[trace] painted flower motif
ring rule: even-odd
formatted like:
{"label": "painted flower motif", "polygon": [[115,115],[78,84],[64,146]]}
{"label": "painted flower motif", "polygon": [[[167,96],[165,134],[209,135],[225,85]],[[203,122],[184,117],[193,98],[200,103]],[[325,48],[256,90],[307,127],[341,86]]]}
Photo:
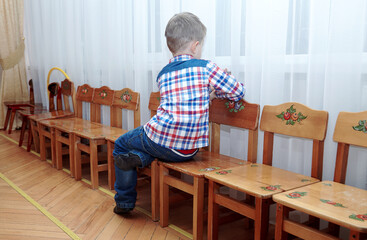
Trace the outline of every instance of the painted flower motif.
{"label": "painted flower motif", "polygon": [[201,169],[198,171],[203,171],[207,172],[220,169],[220,167],[209,167],[207,168]]}
{"label": "painted flower motif", "polygon": [[357,126],[352,126],[353,129],[357,131],[362,131],[363,133],[367,133],[367,120],[361,120],[359,121]]}
{"label": "painted flower motif", "polygon": [[69,90],[70,89],[70,85],[69,82],[65,81],[64,83],[63,81],[62,88],[65,90]]}
{"label": "painted flower motif", "polygon": [[292,106],[281,113],[275,116],[277,117],[283,120],[283,121],[286,120],[286,125],[293,125],[297,122],[300,123],[302,123],[300,122],[308,117],[304,115],[300,112],[297,113],[296,109],[293,106],[295,105],[290,105]]}
{"label": "painted flower motif", "polygon": [[367,213],[365,214],[353,214],[349,216],[349,218],[364,222],[365,221],[367,221]]}
{"label": "painted flower motif", "polygon": [[251,164],[250,167],[258,167],[258,165],[256,164]]}
{"label": "painted flower motif", "polygon": [[236,102],[232,101],[229,101],[225,103],[227,109],[228,108],[229,108],[229,112],[238,112],[244,109],[245,107],[243,106],[243,102],[241,101]]}
{"label": "painted flower motif", "polygon": [[279,189],[281,185],[270,185],[266,187],[261,187],[263,190],[268,191],[274,191]]}
{"label": "painted flower motif", "polygon": [[339,207],[346,208],[343,204],[334,202],[334,201],[322,199],[320,199],[321,202],[326,203],[332,205],[336,207]]}
{"label": "painted flower motif", "polygon": [[328,183],[323,183],[323,185],[328,186],[332,186],[332,184]]}
{"label": "painted flower motif", "polygon": [[231,173],[232,170],[224,170],[216,172],[216,174],[223,175],[227,175],[225,174]]}
{"label": "painted flower motif", "polygon": [[104,89],[101,93],[100,91],[100,94],[99,94],[102,99],[104,99],[107,95],[107,93]]}
{"label": "painted flower motif", "polygon": [[289,199],[290,198],[294,199],[299,198],[303,196],[307,195],[307,192],[293,192],[286,195]]}
{"label": "painted flower motif", "polygon": [[81,90],[82,94],[86,94],[88,91],[88,89],[86,88],[84,88]]}
{"label": "painted flower motif", "polygon": [[125,102],[125,103],[129,103],[130,102],[132,98],[131,94],[127,91],[126,91],[121,95],[120,99],[121,97],[121,100]]}
{"label": "painted flower motif", "polygon": [[301,179],[301,182],[305,182],[312,181],[310,179]]}

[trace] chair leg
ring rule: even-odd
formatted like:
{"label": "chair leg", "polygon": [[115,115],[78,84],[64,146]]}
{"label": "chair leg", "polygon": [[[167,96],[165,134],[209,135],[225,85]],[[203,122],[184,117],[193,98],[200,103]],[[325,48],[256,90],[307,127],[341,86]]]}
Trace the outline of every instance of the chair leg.
{"label": "chair leg", "polygon": [[77,145],[80,143],[81,138],[74,135],[74,154],[75,172],[75,180],[81,180],[82,173],[81,168],[81,151],[78,147]]}
{"label": "chair leg", "polygon": [[208,234],[208,240],[217,240],[218,238],[218,216],[219,218],[218,211],[218,204],[215,203],[214,196],[218,193],[219,187],[216,183],[210,180],[209,179],[209,184],[208,189],[209,193],[208,194],[208,231],[207,236]]}
{"label": "chair leg", "polygon": [[31,128],[31,124],[28,118],[28,137],[27,148],[27,152],[30,152],[33,139],[33,134]]}
{"label": "chair leg", "polygon": [[56,145],[55,136],[55,130],[54,128],[50,128],[50,138],[51,154],[52,166],[54,167],[56,164],[56,148],[55,143]]}
{"label": "chair leg", "polygon": [[159,194],[158,196],[159,190],[159,169],[158,162],[159,161],[155,160],[151,163],[151,202],[152,220],[155,221],[159,221]]}
{"label": "chair leg", "polygon": [[26,116],[22,116],[22,124],[21,131],[19,139],[19,146],[20,148],[23,144],[24,137],[25,131],[27,124],[27,118]]}
{"label": "chair leg", "polygon": [[46,159],[46,137],[44,135],[43,130],[44,132],[43,126],[39,126],[39,139],[40,147],[39,145],[40,153],[40,159],[43,161],[47,160]]}
{"label": "chair leg", "polygon": [[193,207],[193,238],[199,240],[203,239],[203,218],[204,198],[204,178],[202,178],[194,177],[194,186]]}
{"label": "chair leg", "polygon": [[168,169],[161,164],[160,167],[159,171],[160,179],[159,178],[160,186],[160,226],[163,227],[167,227],[168,225],[169,211],[169,187],[164,181],[164,176],[167,175],[168,175]]}
{"label": "chair leg", "polygon": [[113,143],[110,141],[108,141],[107,144],[107,152],[108,170],[108,184],[110,189],[112,190],[114,189],[115,175],[114,163],[113,156],[114,143]]}
{"label": "chair leg", "polygon": [[74,134],[70,133],[69,134],[69,161],[71,177],[75,177],[75,162],[74,153],[75,153],[74,146],[75,148],[74,141]]}
{"label": "chair leg", "polygon": [[39,143],[40,145],[39,134],[38,127],[36,122],[31,120],[30,119],[30,124],[31,128],[33,141],[35,149],[35,151],[39,153],[40,152],[40,148]]}
{"label": "chair leg", "polygon": [[61,142],[57,140],[61,133],[59,130],[55,130],[55,151],[56,149],[55,163],[54,167],[56,167],[56,169],[61,170],[62,168],[63,163],[62,162],[62,142]]}
{"label": "chair leg", "polygon": [[9,121],[9,120],[11,113],[11,107],[8,107],[5,120],[4,122],[4,126],[3,130],[6,131]]}
{"label": "chair leg", "polygon": [[287,214],[286,215],[285,207],[282,205],[277,203],[276,210],[276,218],[275,235],[275,240],[283,240],[287,239],[287,233],[283,231],[283,227],[284,219],[285,218]]}
{"label": "chair leg", "polygon": [[350,230],[349,239],[352,240],[359,240],[364,238],[361,238],[361,233],[356,231]]}
{"label": "chair leg", "polygon": [[15,118],[16,110],[17,109],[12,109],[11,111],[11,115],[9,125],[8,134],[11,134],[12,130],[13,123]]}
{"label": "chair leg", "polygon": [[254,239],[257,240],[263,240],[267,238],[268,231],[269,217],[269,199],[263,199],[256,197],[255,200],[255,235]]}
{"label": "chair leg", "polygon": [[94,189],[98,188],[99,181],[98,176],[98,152],[97,145],[96,141],[91,139],[90,142],[90,167],[91,181],[91,185],[92,189]]}

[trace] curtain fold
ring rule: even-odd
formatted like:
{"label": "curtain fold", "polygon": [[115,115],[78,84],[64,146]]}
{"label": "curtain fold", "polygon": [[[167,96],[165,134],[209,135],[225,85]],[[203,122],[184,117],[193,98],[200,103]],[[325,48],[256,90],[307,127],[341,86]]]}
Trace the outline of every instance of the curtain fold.
{"label": "curtain fold", "polygon": [[[35,89],[41,89],[35,96],[38,101],[47,102],[45,84],[48,71],[51,67],[58,66],[65,70],[77,86],[86,83],[94,87],[107,85],[112,89],[130,88],[141,93],[141,120],[142,124],[149,120],[149,112],[147,108],[150,91],[157,91],[156,78],[158,73],[168,62],[171,55],[165,43],[164,31],[168,20],[177,12],[188,11],[198,15],[207,28],[207,32],[202,57],[216,62],[221,68],[228,68],[246,87],[246,100],[263,105],[276,105],[284,102],[295,101],[316,109],[329,111],[328,131],[325,142],[324,167],[324,179],[333,179],[336,150],[336,144],[332,139],[336,119],[339,111],[349,111],[354,112],[367,110],[367,4],[365,0],[346,1],[342,0],[280,0],[276,1],[266,0],[146,0],[128,1],[112,0],[107,1],[97,0],[80,1],[64,0],[34,0],[25,2],[25,22],[26,42],[32,77],[35,82]],[[309,175],[311,170],[312,141],[276,136],[274,158],[274,165],[283,168],[300,173]],[[221,153],[245,160],[247,142],[246,133],[239,129],[222,126]],[[350,151],[350,157],[347,178],[347,184],[367,189],[367,152],[353,146]],[[262,162],[263,134],[259,130],[258,162]],[[129,129],[133,128],[132,116],[124,116],[123,127]],[[54,74],[51,81],[60,81],[63,77]],[[106,111],[103,121],[107,121],[109,115]]]}
{"label": "curtain fold", "polygon": [[[27,85],[27,81],[25,64],[24,51],[23,24],[23,0],[18,0],[14,1],[10,0],[2,0],[0,6],[0,63],[2,71],[1,70],[0,93],[0,126],[3,126],[7,109],[2,102],[9,101],[25,101],[29,100],[29,95]],[[16,119],[13,127],[19,127],[21,123],[19,119]]]}

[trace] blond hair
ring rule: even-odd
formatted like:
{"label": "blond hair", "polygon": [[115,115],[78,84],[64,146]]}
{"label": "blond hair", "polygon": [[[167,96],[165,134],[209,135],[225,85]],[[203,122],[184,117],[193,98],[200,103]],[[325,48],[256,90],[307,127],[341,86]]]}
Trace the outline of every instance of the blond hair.
{"label": "blond hair", "polygon": [[169,21],[166,27],[165,34],[166,39],[168,48],[172,53],[176,53],[181,50],[182,50],[186,47],[188,43],[194,41],[198,41],[202,43],[205,37],[206,33],[206,28],[197,16],[191,13],[187,12],[182,12],[184,13],[175,14]]}

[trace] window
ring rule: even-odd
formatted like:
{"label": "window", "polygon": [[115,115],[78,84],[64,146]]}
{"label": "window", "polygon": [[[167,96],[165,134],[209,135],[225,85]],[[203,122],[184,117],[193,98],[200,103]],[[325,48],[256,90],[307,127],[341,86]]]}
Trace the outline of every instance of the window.
{"label": "window", "polygon": [[288,23],[287,37],[286,50],[286,54],[290,55],[293,54],[308,54],[309,34],[309,26],[310,4],[309,0],[289,0]]}

